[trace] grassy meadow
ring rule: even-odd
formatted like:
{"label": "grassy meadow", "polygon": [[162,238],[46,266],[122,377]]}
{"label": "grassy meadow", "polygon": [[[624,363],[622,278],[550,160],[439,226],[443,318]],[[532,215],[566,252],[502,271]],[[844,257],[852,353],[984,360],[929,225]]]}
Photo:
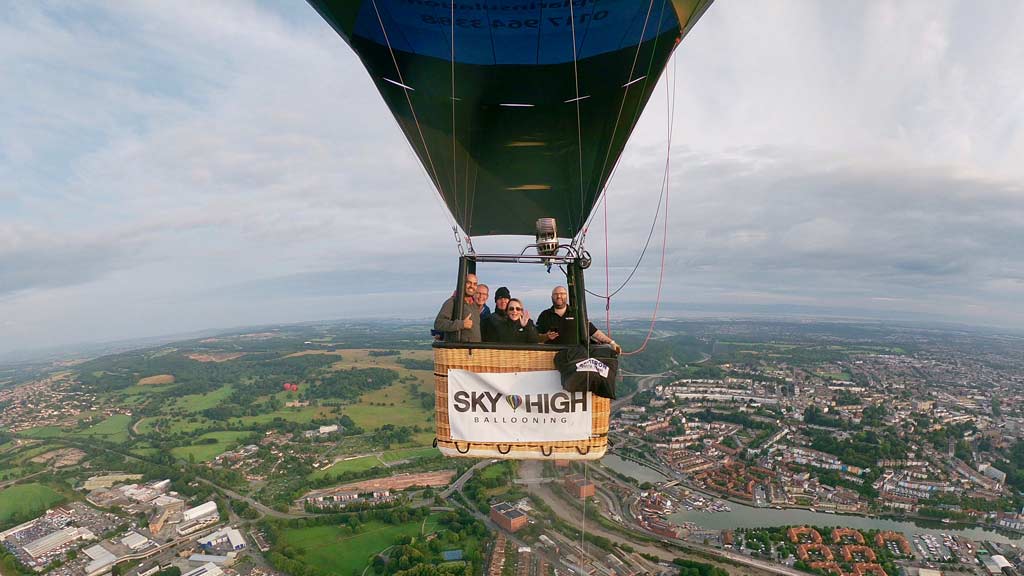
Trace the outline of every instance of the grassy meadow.
{"label": "grassy meadow", "polygon": [[61,502],[65,499],[58,493],[45,485],[33,483],[12,486],[0,491],[0,527],[8,524],[29,519],[40,514],[52,506]]}
{"label": "grassy meadow", "polygon": [[437,530],[437,516],[429,516],[424,524],[419,521],[396,525],[385,524],[380,522],[369,522],[363,525],[358,533],[353,535],[344,535],[338,526],[321,526],[298,528],[288,528],[282,531],[282,543],[300,550],[303,562],[318,568],[326,573],[344,575],[361,572],[370,562],[373,556],[392,546],[399,537],[408,536],[417,537],[433,533]]}

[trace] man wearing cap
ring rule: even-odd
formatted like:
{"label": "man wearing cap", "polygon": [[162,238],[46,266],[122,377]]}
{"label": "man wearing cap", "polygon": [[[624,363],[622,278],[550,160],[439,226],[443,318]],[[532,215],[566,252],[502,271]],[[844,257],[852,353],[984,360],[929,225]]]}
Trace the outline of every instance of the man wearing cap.
{"label": "man wearing cap", "polygon": [[492,342],[497,341],[498,332],[496,328],[498,323],[504,321],[507,313],[507,307],[511,297],[509,289],[503,286],[497,289],[495,293],[495,309],[482,324],[482,334],[483,340]]}
{"label": "man wearing cap", "polygon": [[[568,307],[568,293],[565,286],[556,286],[553,290],[551,295],[552,307],[541,312],[536,324],[541,342],[552,344],[568,343],[567,335],[576,329],[576,321],[574,315]],[[602,344],[610,345],[617,353],[621,353],[621,348],[617,343],[588,321],[588,333],[590,338]]]}

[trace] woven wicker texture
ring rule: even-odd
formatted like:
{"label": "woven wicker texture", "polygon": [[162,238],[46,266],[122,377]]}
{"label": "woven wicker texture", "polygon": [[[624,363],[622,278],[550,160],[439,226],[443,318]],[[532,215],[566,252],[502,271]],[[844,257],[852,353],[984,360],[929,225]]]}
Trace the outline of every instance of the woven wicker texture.
{"label": "woven wicker texture", "polygon": [[498,373],[555,370],[554,357],[558,351],[434,348],[435,398],[438,448],[447,455],[486,458],[542,459],[550,458],[599,459],[606,453],[610,411],[610,399],[592,396],[592,436],[589,440],[573,441],[517,443],[503,443],[452,441],[449,423],[447,391],[448,373],[449,369],[461,369],[477,373]]}

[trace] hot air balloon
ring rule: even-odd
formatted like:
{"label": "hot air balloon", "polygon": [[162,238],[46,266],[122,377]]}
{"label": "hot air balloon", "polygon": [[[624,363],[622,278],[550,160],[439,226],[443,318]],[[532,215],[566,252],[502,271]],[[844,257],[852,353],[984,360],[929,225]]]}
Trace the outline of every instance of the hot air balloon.
{"label": "hot air balloon", "polygon": [[[589,264],[581,232],[671,54],[709,6],[709,0],[307,0],[357,54],[464,236],[525,235],[536,238],[521,254],[476,254],[471,247],[460,257],[455,301],[460,319],[464,280],[479,262],[534,262],[565,267],[570,306],[576,311],[578,342],[588,339],[583,271]],[[444,454],[477,457],[532,458],[547,457],[597,459],[606,451],[609,404],[606,398],[588,397],[591,421],[586,430],[543,440],[520,431],[542,413],[558,422],[566,414],[552,392],[541,402],[538,395],[488,391],[492,395],[457,397],[449,392],[451,375],[508,375],[519,390],[533,372],[552,372],[555,352],[552,346],[488,345],[435,342],[437,444]],[[497,436],[485,433],[469,438],[455,420],[459,409],[469,406],[473,418],[504,419]],[[495,393],[506,399],[492,402]]]}

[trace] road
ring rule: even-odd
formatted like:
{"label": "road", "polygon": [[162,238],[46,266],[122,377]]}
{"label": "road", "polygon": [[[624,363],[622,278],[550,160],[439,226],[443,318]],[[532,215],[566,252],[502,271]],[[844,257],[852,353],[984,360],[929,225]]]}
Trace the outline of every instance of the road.
{"label": "road", "polygon": [[47,472],[52,472],[54,468],[47,468],[34,473],[23,477],[17,478],[3,482],[0,482],[0,489],[8,488],[7,487],[24,481]]}
{"label": "road", "polygon": [[491,459],[480,461],[469,469],[447,488],[441,492],[441,498],[448,498],[454,491],[460,491],[465,483],[472,478],[476,471],[492,463]]}
{"label": "road", "polygon": [[243,495],[231,490],[220,486],[202,477],[196,476],[196,479],[221,491],[230,498],[244,501],[263,514],[277,518],[286,519],[291,519],[311,517],[316,516],[305,512],[297,513],[282,512],[266,506],[250,497]]}
{"label": "road", "polygon": [[[595,521],[591,520],[584,525],[582,511],[569,505],[546,484],[527,484],[526,490],[538,497],[550,506],[558,517],[568,522],[574,526],[583,528],[588,533],[605,537],[616,542],[623,542],[626,538],[621,534],[607,530]],[[674,559],[679,554],[674,554],[663,549],[646,543],[629,541],[630,545],[638,551],[654,555],[667,561]],[[542,464],[537,461],[524,461],[520,467],[520,473],[534,466],[539,468]]]}
{"label": "road", "polygon": [[[666,543],[684,551],[696,551],[727,559],[751,568],[785,576],[806,576],[806,573],[781,565],[752,558],[742,554],[678,539],[666,539],[662,536],[645,530],[634,523],[634,518],[627,506],[617,512],[631,530],[662,540]],[[603,536],[617,542],[625,541],[640,552],[648,553],[669,561],[681,555],[679,551],[632,540],[620,533],[610,531],[591,520],[586,525],[587,532]],[[551,490],[549,486],[540,484],[530,484],[526,489],[543,498],[556,512],[561,518],[570,519],[577,526],[581,526],[582,514],[580,510],[571,506]],[[596,467],[591,467],[591,471],[603,477],[605,482],[613,483],[632,489],[636,489],[624,483]],[[613,503],[616,500],[612,494]],[[606,500],[609,495],[605,492]]]}
{"label": "road", "polygon": [[611,408],[614,410],[622,406],[629,404],[633,396],[638,392],[646,390],[656,385],[658,381],[673,374],[669,371],[651,374],[627,374],[630,376],[638,377],[638,385],[636,391],[626,396],[613,400]]}

